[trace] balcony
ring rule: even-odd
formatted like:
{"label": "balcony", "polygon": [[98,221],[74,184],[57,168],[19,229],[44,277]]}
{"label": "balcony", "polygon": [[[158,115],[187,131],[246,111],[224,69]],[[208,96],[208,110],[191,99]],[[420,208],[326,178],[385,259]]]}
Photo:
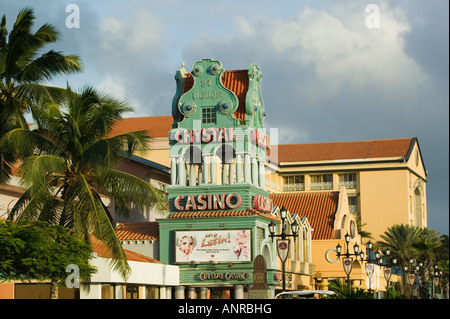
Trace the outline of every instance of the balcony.
{"label": "balcony", "polygon": [[332,190],[333,188],[333,182],[313,182],[315,183],[311,183],[311,190]]}
{"label": "balcony", "polygon": [[357,187],[357,181],[340,181],[339,184],[340,188],[341,186],[345,186],[348,189],[356,189]]}
{"label": "balcony", "polygon": [[283,191],[303,191],[305,190],[305,186],[304,183],[300,183],[302,184],[291,184],[283,185]]}

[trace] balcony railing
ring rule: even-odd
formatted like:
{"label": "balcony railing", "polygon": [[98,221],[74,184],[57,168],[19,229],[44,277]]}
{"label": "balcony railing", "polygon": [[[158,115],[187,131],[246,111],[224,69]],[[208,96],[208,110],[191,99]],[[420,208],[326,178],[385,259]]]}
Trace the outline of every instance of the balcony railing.
{"label": "balcony railing", "polygon": [[339,181],[339,186],[344,186],[348,189],[356,189],[357,187],[357,181],[341,181],[340,183]]}
{"label": "balcony railing", "polygon": [[329,190],[333,189],[333,182],[321,182],[317,183],[311,183],[311,190]]}
{"label": "balcony railing", "polygon": [[291,184],[283,185],[283,191],[303,191],[305,190],[305,186],[302,182],[301,184]]}

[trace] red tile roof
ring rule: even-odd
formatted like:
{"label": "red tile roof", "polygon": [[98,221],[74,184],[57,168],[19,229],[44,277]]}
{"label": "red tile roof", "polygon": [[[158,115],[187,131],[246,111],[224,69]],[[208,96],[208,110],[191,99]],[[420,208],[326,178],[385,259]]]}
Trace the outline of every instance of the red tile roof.
{"label": "red tile roof", "polygon": [[159,226],[157,222],[136,222],[134,223],[117,223],[116,228],[116,233],[119,240],[157,240],[159,237]]}
{"label": "red tile roof", "polygon": [[135,131],[147,131],[147,134],[152,138],[169,138],[169,131],[171,128],[173,121],[173,116],[153,116],[151,117],[146,117],[124,118],[117,122],[112,131],[110,135],[113,136],[130,132]]}
{"label": "red tile roof", "polygon": [[[110,249],[101,241],[93,236],[91,236],[91,242],[93,249],[93,251],[98,254],[97,255],[98,257],[107,258],[112,258],[112,255]],[[134,261],[152,263],[163,264],[162,262],[153,258],[146,256],[140,254],[129,250],[124,249],[125,254],[128,261]]]}
{"label": "red tile roof", "polygon": [[312,236],[312,240],[334,239],[334,233],[333,228],[336,210],[338,205],[339,192],[321,192],[299,193],[295,193],[284,193],[272,194],[270,195],[275,205],[281,208],[283,206],[292,214],[297,214],[300,218],[305,217],[309,220],[308,221],[313,229]]}
{"label": "red tile roof", "polygon": [[175,212],[170,214],[169,218],[174,219],[181,219],[185,218],[189,219],[202,218],[215,218],[226,217],[249,216],[253,216],[258,215],[270,219],[279,220],[278,218],[270,214],[264,213],[252,208],[248,209],[239,211],[200,211],[202,212],[197,211],[193,212]]}
{"label": "red tile roof", "polygon": [[[279,163],[286,162],[300,162],[349,159],[363,159],[393,157],[406,157],[409,153],[415,138],[401,138],[397,139],[371,140],[365,141],[345,142],[323,143],[301,144],[290,144],[278,145],[278,154],[272,151],[272,161]],[[278,156],[278,159],[273,157]]]}

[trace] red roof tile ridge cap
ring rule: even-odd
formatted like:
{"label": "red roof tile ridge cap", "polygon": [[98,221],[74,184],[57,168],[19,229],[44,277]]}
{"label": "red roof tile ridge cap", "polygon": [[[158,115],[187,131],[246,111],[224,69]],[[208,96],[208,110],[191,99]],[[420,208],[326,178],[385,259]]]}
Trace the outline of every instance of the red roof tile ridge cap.
{"label": "red roof tile ridge cap", "polygon": [[326,142],[322,142],[302,143],[294,143],[282,144],[272,145],[275,146],[290,146],[307,145],[328,144],[333,144],[354,143],[365,143],[369,142],[390,141],[398,141],[402,140],[404,141],[409,140],[413,141],[414,137],[405,137],[403,138],[394,138],[376,139],[372,139],[356,141],[342,141]]}

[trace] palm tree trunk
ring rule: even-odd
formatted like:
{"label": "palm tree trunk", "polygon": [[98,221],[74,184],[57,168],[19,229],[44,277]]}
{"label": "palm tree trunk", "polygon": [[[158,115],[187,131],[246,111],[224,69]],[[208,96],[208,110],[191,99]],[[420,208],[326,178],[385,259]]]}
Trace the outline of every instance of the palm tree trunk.
{"label": "palm tree trunk", "polygon": [[53,279],[51,280],[50,293],[50,299],[58,299],[58,290],[57,281]]}

